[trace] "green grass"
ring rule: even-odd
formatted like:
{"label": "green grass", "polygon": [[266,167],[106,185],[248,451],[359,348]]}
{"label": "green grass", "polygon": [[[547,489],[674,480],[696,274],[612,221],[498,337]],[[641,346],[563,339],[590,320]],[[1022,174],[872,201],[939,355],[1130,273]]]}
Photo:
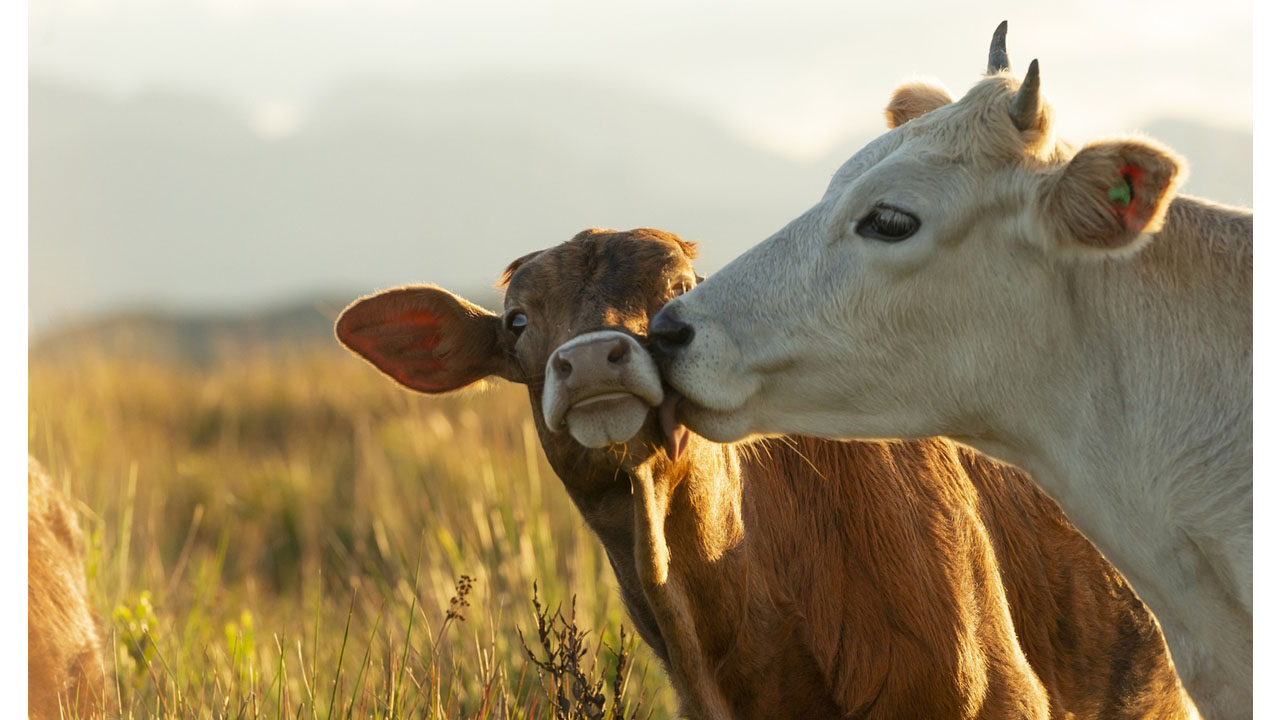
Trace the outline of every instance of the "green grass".
{"label": "green grass", "polygon": [[[31,355],[29,377],[29,450],[76,502],[90,545],[86,566],[92,602],[102,614],[113,686],[105,710],[121,717],[309,718],[666,717],[674,715],[675,698],[652,654],[621,629],[629,627],[609,564],[540,452],[524,388],[506,385],[450,397],[428,397],[405,391],[338,349],[235,350],[206,368],[106,354],[90,348],[55,361]],[[618,656],[633,651],[618,678]],[[543,610],[531,604],[536,580]],[[533,662],[522,645],[521,632],[539,661]]]}

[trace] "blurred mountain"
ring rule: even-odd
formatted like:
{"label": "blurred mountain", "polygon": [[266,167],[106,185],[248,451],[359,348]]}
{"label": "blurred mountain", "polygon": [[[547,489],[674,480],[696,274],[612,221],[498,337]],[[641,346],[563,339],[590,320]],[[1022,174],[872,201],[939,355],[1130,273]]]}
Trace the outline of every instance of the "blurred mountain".
{"label": "blurred mountain", "polygon": [[279,350],[340,351],[340,346],[333,338],[333,322],[343,303],[336,299],[293,304],[254,313],[224,314],[145,312],[123,312],[87,321],[69,323],[40,336],[29,346],[29,362],[56,364],[89,356],[104,356],[129,360],[161,361],[194,366],[206,366],[217,360]]}
{"label": "blurred mountain", "polygon": [[337,291],[355,294],[414,281],[472,287],[494,282],[509,259],[567,239],[585,227],[661,226],[703,243],[708,267],[721,264],[777,228],[818,196],[829,175],[746,146],[701,117],[617,90],[565,82],[486,79],[452,83],[359,82],[336,90],[305,112],[310,120],[287,138],[270,142],[255,135],[237,110],[203,98],[157,93],[117,100],[36,76],[30,81],[30,321],[36,333],[58,318],[76,318],[123,308],[246,310],[272,301]]}
{"label": "blurred mountain", "polygon": [[[135,360],[158,360],[193,366],[206,366],[216,361],[238,358],[254,353],[305,352],[344,352],[334,336],[334,324],[338,315],[354,298],[342,295],[291,302],[250,312],[199,312],[127,311],[64,324],[39,336],[29,345],[29,361],[43,363],[58,363],[79,358],[87,354]],[[501,308],[501,293],[493,288],[477,288],[463,294],[481,306],[497,311]]]}
{"label": "blurred mountain", "polygon": [[[44,76],[29,80],[29,321],[33,338],[72,321],[124,312],[157,312],[169,319],[192,313],[246,314],[291,298],[357,296],[382,287],[428,281],[453,289],[487,287],[517,255],[566,240],[584,227],[662,227],[701,243],[700,269],[713,271],[815,203],[838,164],[879,131],[874,125],[855,129],[832,155],[813,162],[792,161],[748,145],[705,117],[625,88],[552,78],[475,77],[456,81],[366,80],[338,87],[302,112],[303,122],[293,134],[273,141],[256,134],[246,120],[251,112],[203,96],[161,90],[120,99]],[[1239,204],[1252,198],[1251,135],[1171,119],[1154,121],[1148,131],[1190,158],[1193,170],[1187,191]]]}

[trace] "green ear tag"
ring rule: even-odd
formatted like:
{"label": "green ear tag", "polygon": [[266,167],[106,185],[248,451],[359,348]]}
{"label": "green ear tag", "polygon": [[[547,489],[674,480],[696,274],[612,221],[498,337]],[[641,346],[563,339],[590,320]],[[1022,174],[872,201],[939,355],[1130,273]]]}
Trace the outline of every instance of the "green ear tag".
{"label": "green ear tag", "polygon": [[1119,203],[1125,206],[1129,205],[1131,201],[1131,192],[1130,187],[1126,178],[1122,177],[1120,183],[1108,189],[1108,196],[1111,200]]}

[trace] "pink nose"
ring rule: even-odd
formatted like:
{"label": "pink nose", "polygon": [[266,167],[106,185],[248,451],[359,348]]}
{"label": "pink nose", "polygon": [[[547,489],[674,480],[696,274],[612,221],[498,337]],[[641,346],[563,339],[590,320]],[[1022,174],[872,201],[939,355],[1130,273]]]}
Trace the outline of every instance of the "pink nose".
{"label": "pink nose", "polygon": [[558,381],[569,387],[598,381],[604,377],[616,376],[630,361],[630,344],[626,338],[621,336],[603,338],[556,351],[551,358],[550,365]]}

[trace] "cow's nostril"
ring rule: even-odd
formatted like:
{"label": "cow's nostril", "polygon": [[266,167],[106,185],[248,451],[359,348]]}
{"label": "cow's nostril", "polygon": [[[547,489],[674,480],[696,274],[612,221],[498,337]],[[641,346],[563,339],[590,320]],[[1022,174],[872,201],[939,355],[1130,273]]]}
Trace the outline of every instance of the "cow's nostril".
{"label": "cow's nostril", "polygon": [[659,350],[665,354],[670,355],[691,343],[694,337],[695,332],[692,326],[678,319],[668,306],[658,313],[650,322],[649,335]]}
{"label": "cow's nostril", "polygon": [[572,373],[573,369],[572,365],[561,353],[556,353],[552,361],[552,366],[555,372],[560,379],[566,379]]}
{"label": "cow's nostril", "polygon": [[619,338],[609,352],[607,358],[610,363],[618,364],[624,362],[628,359],[630,351],[630,343],[624,338]]}

